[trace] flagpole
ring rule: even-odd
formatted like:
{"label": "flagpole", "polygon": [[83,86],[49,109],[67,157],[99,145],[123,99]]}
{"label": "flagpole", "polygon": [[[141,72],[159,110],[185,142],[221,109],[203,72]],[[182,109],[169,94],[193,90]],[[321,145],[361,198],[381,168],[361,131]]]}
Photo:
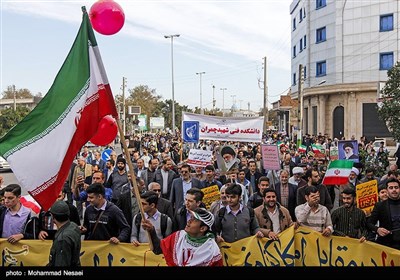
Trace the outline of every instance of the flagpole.
{"label": "flagpole", "polygon": [[[130,155],[126,144],[124,140],[125,138],[124,132],[123,130],[119,119],[117,119],[117,123],[121,141],[120,141],[122,145],[124,152],[125,158],[129,168],[129,174],[131,177],[131,182],[133,185],[134,192],[140,211],[140,213],[142,217],[143,220],[145,216],[143,206],[141,202],[141,198],[137,184],[136,179],[136,177]],[[146,231],[148,238],[149,245],[151,250],[153,250],[153,245],[149,231]]]}

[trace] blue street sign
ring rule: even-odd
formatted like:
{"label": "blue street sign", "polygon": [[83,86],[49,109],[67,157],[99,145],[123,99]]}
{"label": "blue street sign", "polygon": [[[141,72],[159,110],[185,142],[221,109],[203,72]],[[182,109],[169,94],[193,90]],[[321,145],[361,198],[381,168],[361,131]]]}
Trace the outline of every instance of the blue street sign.
{"label": "blue street sign", "polygon": [[182,131],[184,143],[185,142],[197,143],[199,140],[199,121],[183,121],[183,127]]}
{"label": "blue street sign", "polygon": [[106,161],[110,159],[110,155],[113,150],[111,149],[106,149],[102,152],[101,157],[104,161]]}

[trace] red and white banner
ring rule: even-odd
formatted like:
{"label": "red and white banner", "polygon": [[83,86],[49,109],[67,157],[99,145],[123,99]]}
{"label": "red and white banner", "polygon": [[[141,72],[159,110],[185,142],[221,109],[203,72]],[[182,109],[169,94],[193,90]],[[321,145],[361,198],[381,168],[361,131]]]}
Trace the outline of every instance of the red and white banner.
{"label": "red and white banner", "polygon": [[257,142],[261,142],[263,129],[263,117],[254,117],[250,118],[242,117],[220,117],[183,112],[183,116],[182,121],[199,121],[199,139],[205,139],[225,141]]}
{"label": "red and white banner", "polygon": [[195,166],[199,166],[204,167],[208,165],[212,164],[212,151],[202,150],[194,149],[190,149],[188,158],[187,163],[190,165]]}

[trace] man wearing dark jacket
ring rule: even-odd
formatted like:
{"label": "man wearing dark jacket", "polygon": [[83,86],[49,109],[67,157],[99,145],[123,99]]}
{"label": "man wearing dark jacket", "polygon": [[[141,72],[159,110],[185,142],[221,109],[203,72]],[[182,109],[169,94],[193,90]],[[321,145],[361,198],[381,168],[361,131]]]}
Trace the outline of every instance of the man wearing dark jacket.
{"label": "man wearing dark jacket", "polygon": [[103,185],[99,183],[94,183],[87,188],[88,200],[90,203],[85,212],[83,225],[81,228],[81,232],[85,234],[85,240],[109,240],[110,243],[118,244],[120,242],[129,242],[130,234],[131,229],[121,209],[111,202],[105,199],[105,189]]}
{"label": "man wearing dark jacket", "polygon": [[[377,202],[374,206],[371,216],[367,220],[367,225],[370,230],[377,234],[377,243],[397,249],[400,249],[400,184],[398,180],[394,178],[392,178],[387,181],[386,185],[388,194],[388,199],[383,201]],[[376,225],[379,220],[379,226]]]}
{"label": "man wearing dark jacket", "polygon": [[51,207],[50,212],[55,223],[58,229],[56,233],[50,250],[48,267],[74,267],[81,266],[80,260],[81,240],[81,236],[79,226],[69,220],[70,212],[69,207],[65,201],[57,200]]}

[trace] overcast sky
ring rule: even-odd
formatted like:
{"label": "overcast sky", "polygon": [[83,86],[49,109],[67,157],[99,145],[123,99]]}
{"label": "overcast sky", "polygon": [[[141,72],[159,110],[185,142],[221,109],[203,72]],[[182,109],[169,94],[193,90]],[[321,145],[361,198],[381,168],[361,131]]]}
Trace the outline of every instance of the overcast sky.
{"label": "overcast sky", "polygon": [[[193,108],[200,105],[200,76],[196,72],[206,72],[202,76],[202,107],[212,108],[213,86],[217,108],[231,107],[234,100],[238,108],[247,109],[249,102],[251,110],[259,110],[263,103],[263,57],[267,57],[267,76],[269,103],[279,100],[279,94],[286,93],[290,85],[290,27],[289,0],[237,1],[208,0],[157,1],[117,0],[125,14],[125,23],[121,31],[114,35],[95,34],[113,93],[121,94],[122,78],[127,77],[127,87],[132,88],[139,85],[147,85],[165,99],[172,99],[171,80],[171,39],[165,39],[163,35],[180,34],[179,38],[174,38],[174,67],[175,101]],[[17,89],[27,88],[34,94],[47,92],[67,55],[77,34],[82,19],[81,6],[86,6],[88,12],[95,1],[9,1],[1,0],[1,91],[14,84]],[[222,88],[226,88],[223,99]]]}

